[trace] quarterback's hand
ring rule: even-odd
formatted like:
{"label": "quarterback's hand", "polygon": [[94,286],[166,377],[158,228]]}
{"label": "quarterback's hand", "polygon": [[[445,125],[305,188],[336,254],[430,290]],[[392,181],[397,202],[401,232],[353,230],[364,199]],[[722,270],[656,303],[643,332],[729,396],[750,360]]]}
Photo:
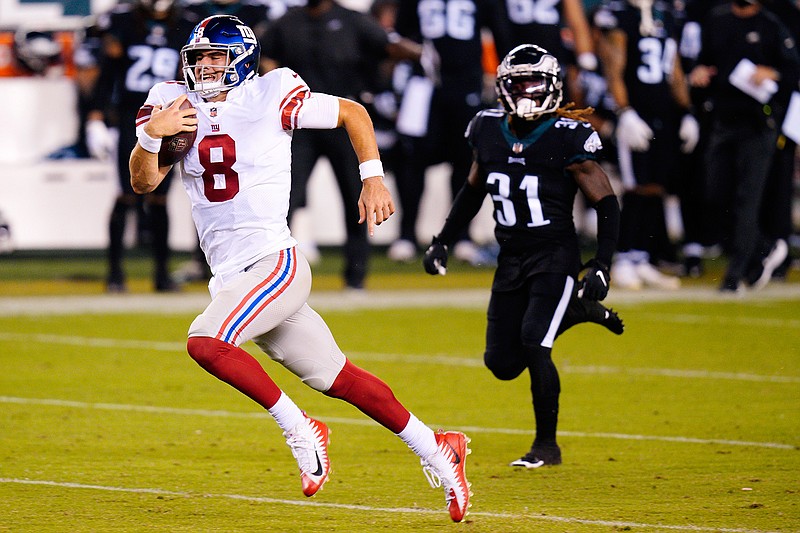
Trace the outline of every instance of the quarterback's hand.
{"label": "quarterback's hand", "polygon": [[423,261],[423,265],[427,273],[433,275],[445,275],[448,257],[448,253],[447,246],[442,243],[437,237],[434,237],[431,244],[424,254]]}
{"label": "quarterback's hand", "polygon": [[362,181],[362,188],[358,202],[359,214],[359,224],[366,222],[369,236],[374,236],[374,226],[379,225],[388,219],[395,211],[395,207],[390,193],[380,176],[373,176]]}
{"label": "quarterback's hand", "polygon": [[690,114],[686,114],[682,119],[679,131],[679,136],[682,142],[681,147],[681,151],[686,154],[692,153],[697,145],[700,136],[699,125],[696,119]]}
{"label": "quarterback's hand", "polygon": [[589,300],[598,301],[604,300],[608,293],[610,277],[608,268],[596,259],[591,259],[585,266],[588,270],[580,282],[579,297]]}
{"label": "quarterback's hand", "polygon": [[638,152],[643,152],[649,149],[651,139],[653,138],[653,131],[649,126],[638,114],[633,108],[626,108],[619,116],[616,131],[617,138],[620,143],[627,146],[632,150]]}
{"label": "quarterback's hand", "polygon": [[116,146],[117,141],[114,135],[107,126],[103,120],[97,119],[91,119],[86,122],[85,133],[86,131],[86,144],[90,156],[97,159],[106,160],[110,158]]}
{"label": "quarterback's hand", "polygon": [[154,105],[150,118],[145,124],[144,129],[147,134],[153,138],[161,138],[177,134],[182,131],[193,131],[197,129],[198,120],[196,117],[196,111],[193,107],[181,108],[181,104],[188,99],[186,95],[181,95],[168,106]]}

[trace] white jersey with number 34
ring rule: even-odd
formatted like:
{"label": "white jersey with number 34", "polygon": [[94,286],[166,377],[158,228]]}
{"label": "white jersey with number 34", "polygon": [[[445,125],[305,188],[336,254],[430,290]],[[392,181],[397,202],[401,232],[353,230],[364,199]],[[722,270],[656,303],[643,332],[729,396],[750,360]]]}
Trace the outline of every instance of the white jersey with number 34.
{"label": "white jersey with number 34", "polygon": [[[191,200],[193,217],[202,247],[213,273],[225,275],[239,272],[260,258],[297,244],[290,234],[287,222],[291,181],[291,152],[292,130],[301,127],[334,128],[338,115],[338,100],[327,95],[312,94],[304,80],[290,69],[280,68],[249,81],[229,91],[225,102],[205,102],[195,92],[188,95],[189,100],[198,111],[198,133],[193,147],[181,163],[183,184]],[[183,82],[167,82],[154,85],[148,96],[146,105],[165,105],[187,92]]]}

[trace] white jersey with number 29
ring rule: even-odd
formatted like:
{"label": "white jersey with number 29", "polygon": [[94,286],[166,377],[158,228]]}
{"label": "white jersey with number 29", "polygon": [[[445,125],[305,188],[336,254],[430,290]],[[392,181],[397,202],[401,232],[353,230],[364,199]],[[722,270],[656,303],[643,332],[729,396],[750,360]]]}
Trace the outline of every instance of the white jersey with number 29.
{"label": "white jersey with number 29", "polygon": [[[193,217],[202,247],[214,275],[227,275],[242,271],[262,257],[297,244],[290,233],[287,222],[291,181],[291,152],[292,130],[299,128],[335,128],[338,120],[338,98],[319,93],[312,94],[304,80],[290,69],[280,68],[248,81],[229,91],[225,102],[206,102],[196,93],[188,93],[188,99],[198,111],[198,132],[194,145],[180,164],[183,184],[191,200]],[[187,91],[184,82],[166,82],[155,85],[150,91],[145,106],[166,105]],[[143,119],[136,126],[142,128],[147,121]]]}

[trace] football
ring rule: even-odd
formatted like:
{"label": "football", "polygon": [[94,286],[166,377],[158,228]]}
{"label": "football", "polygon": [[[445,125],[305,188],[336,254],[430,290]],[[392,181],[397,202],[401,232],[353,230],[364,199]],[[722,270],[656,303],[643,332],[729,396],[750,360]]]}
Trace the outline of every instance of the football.
{"label": "football", "polygon": [[[163,137],[160,149],[158,155],[158,162],[159,166],[167,166],[175,164],[183,159],[193,145],[197,135],[197,130],[187,132],[180,132],[171,136]],[[186,99],[181,105],[181,109],[193,108],[192,104]],[[171,103],[163,107],[169,107]]]}

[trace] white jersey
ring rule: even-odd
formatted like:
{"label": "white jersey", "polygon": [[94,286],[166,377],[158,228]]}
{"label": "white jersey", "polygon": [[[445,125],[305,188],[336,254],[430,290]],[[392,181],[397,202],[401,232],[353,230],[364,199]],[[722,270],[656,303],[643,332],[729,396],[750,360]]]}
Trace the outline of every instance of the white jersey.
{"label": "white jersey", "polygon": [[[194,145],[180,164],[183,184],[191,200],[193,217],[202,249],[214,274],[230,274],[242,271],[262,257],[297,244],[289,232],[287,220],[291,181],[291,152],[292,130],[301,127],[334,128],[338,117],[338,100],[327,95],[312,94],[304,80],[290,69],[280,68],[253,79],[229,91],[224,102],[205,102],[197,93],[188,93],[188,99],[198,111],[198,132]],[[137,128],[142,128],[149,118],[153,105],[165,106],[187,91],[184,82],[165,82],[153,86],[137,120]]]}

